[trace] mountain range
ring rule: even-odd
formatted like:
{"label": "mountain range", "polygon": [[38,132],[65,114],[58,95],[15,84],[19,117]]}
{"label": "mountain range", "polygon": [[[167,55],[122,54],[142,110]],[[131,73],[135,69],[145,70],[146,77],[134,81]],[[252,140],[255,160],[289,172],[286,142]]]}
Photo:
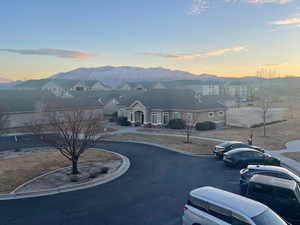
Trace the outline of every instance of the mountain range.
{"label": "mountain range", "polygon": [[187,72],[177,70],[173,70],[162,68],[148,68],[136,67],[122,66],[118,67],[108,66],[92,68],[79,68],[68,72],[58,73],[48,78],[53,79],[61,79],[84,80],[99,80],[109,85],[114,87],[122,83],[127,82],[153,81],[160,81],[183,80],[199,80],[216,79],[217,77],[216,75],[204,74],[200,74],[198,75]]}

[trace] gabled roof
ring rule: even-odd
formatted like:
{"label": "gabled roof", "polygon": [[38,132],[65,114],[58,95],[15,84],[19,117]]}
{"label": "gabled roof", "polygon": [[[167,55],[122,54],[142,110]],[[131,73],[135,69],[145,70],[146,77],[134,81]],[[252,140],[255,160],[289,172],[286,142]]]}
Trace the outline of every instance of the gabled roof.
{"label": "gabled roof", "polygon": [[8,89],[0,90],[0,109],[4,111],[9,113],[24,112],[36,112],[38,104],[46,105],[52,108],[62,109],[79,108],[97,108],[103,106],[99,102],[94,99],[90,98],[81,98],[80,96],[76,96],[72,98],[64,98],[58,97],[53,94],[49,91],[37,90],[24,90]]}
{"label": "gabled roof", "polygon": [[212,109],[221,108],[225,108],[225,106],[218,102],[205,97],[201,98],[201,101],[197,98],[192,90],[178,89],[154,89],[154,90],[143,92],[139,92],[130,96],[125,97],[121,102],[122,105],[129,106],[136,101],[140,101],[145,107],[155,109],[178,109],[199,110]]}

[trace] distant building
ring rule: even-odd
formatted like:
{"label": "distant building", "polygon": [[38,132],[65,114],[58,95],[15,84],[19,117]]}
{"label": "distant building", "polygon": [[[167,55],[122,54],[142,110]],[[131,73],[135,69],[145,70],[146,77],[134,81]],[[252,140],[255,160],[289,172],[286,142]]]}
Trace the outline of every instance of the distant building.
{"label": "distant building", "polygon": [[194,91],[190,90],[178,90],[163,89],[161,90],[155,90],[144,92],[124,98],[119,104],[120,104],[118,115],[127,117],[129,121],[136,124],[158,126],[163,126],[167,125],[170,119],[180,118],[181,119],[188,120],[194,124],[203,121],[213,121],[220,125],[224,125],[225,121],[226,107],[214,99],[207,97],[200,98],[196,96]]}
{"label": "distant building", "polygon": [[28,126],[31,122],[39,122],[43,123],[43,113],[50,111],[66,111],[76,109],[81,109],[85,111],[91,111],[99,113],[101,115],[103,115],[103,105],[94,98],[87,98],[83,96],[77,95],[72,96],[71,98],[67,96],[63,97],[59,97],[55,95],[50,91],[44,90],[25,90],[6,89],[0,90],[0,107],[3,112],[9,114],[9,122],[8,127],[13,128]]}
{"label": "distant building", "polygon": [[71,97],[70,91],[78,91],[99,90],[109,90],[113,89],[109,86],[104,84],[100,81],[94,81],[90,80],[84,81],[85,80],[80,81],[76,80],[53,79],[52,79],[44,79],[40,80],[28,80],[16,85],[15,88],[19,90],[46,90],[51,91],[54,95],[63,97],[66,96]]}

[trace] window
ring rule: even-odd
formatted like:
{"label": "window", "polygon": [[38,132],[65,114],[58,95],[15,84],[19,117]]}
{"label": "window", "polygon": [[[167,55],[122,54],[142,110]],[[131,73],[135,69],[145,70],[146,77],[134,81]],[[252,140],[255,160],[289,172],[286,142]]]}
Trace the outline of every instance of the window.
{"label": "window", "polygon": [[156,124],[161,124],[162,120],[161,115],[161,113],[157,112],[153,112],[151,115],[151,123]]}
{"label": "window", "polygon": [[196,198],[192,196],[190,196],[188,201],[187,204],[193,207],[203,211],[207,211],[208,209],[208,203],[200,199]]}
{"label": "window", "polygon": [[218,114],[220,116],[224,116],[224,111],[219,111]]}
{"label": "window", "polygon": [[209,112],[208,115],[209,118],[214,118],[215,115],[214,112]]}
{"label": "window", "polygon": [[211,215],[216,217],[226,222],[231,223],[232,220],[231,213],[230,211],[225,209],[218,206],[217,206],[210,204],[209,207],[209,214],[211,214]]}
{"label": "window", "polygon": [[169,122],[169,113],[167,112],[163,112],[163,124],[168,124]]}
{"label": "window", "polygon": [[180,119],[181,117],[179,112],[174,112],[173,115],[174,115],[174,119]]}

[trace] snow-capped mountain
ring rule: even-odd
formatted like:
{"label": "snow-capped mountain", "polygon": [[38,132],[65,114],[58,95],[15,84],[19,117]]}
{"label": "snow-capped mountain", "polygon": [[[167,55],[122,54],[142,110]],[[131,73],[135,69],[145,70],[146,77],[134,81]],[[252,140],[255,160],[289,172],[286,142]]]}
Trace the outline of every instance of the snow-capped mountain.
{"label": "snow-capped mountain", "polygon": [[124,82],[154,81],[159,81],[182,80],[192,80],[211,79],[215,79],[217,76],[206,74],[196,75],[191,73],[177,70],[173,70],[162,68],[148,68],[136,67],[122,66],[118,67],[108,66],[92,68],[79,68],[68,72],[60,73],[54,75],[49,78],[54,79],[63,79],[86,80],[99,80],[103,82],[112,86],[116,86]]}

